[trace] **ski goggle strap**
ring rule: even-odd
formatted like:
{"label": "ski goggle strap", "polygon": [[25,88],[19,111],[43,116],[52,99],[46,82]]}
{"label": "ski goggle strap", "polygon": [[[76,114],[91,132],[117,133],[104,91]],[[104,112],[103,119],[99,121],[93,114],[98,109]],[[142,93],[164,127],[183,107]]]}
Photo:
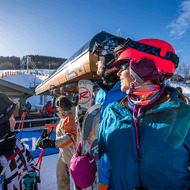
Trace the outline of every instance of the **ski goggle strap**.
{"label": "ski goggle strap", "polygon": [[117,46],[109,44],[107,45],[103,45],[103,46],[99,44],[96,42],[95,43],[92,50],[92,54],[94,54],[98,56],[99,56],[100,52],[101,53],[104,55],[108,54],[113,53],[113,52],[116,47]]}
{"label": "ski goggle strap", "polygon": [[175,68],[177,68],[179,63],[179,57],[175,54],[169,51],[167,51],[165,56],[164,57],[160,56],[161,49],[160,48],[145,44],[135,41],[134,41],[129,38],[127,38],[125,42],[122,44],[116,47],[114,50],[115,53],[118,53],[124,50],[128,47],[132,48],[145,53],[153,55],[159,57],[163,59],[169,60],[173,62],[175,66]]}
{"label": "ski goggle strap", "polygon": [[101,51],[102,53],[103,47],[101,45],[96,42],[95,43],[92,50],[92,54],[99,55],[100,53]]}

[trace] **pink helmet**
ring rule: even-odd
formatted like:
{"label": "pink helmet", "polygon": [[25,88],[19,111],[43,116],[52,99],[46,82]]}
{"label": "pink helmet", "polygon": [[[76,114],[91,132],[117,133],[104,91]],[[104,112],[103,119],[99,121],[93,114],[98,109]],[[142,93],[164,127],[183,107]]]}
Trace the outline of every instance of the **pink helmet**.
{"label": "pink helmet", "polygon": [[136,79],[139,83],[148,81],[149,80],[160,79],[158,78],[162,79],[161,82],[173,76],[176,69],[178,65],[179,59],[174,50],[172,46],[168,43],[162,40],[158,39],[145,39],[137,41],[133,41],[129,39],[127,39],[125,43],[115,49],[115,52],[119,54],[118,60],[114,62],[114,66],[118,69],[120,69],[121,64],[124,63],[130,65],[130,73],[132,77]]}

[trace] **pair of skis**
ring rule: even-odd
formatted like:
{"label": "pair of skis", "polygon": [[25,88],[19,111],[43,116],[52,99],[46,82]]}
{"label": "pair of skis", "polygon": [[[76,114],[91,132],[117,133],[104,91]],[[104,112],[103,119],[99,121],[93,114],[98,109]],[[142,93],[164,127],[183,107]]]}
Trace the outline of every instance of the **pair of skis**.
{"label": "pair of skis", "polygon": [[[95,175],[96,175],[94,183],[89,187],[85,189],[88,190],[98,190],[99,188],[99,176],[98,151],[98,132],[99,120],[101,112],[101,105],[99,104],[97,104],[88,109],[84,117],[82,127],[81,144],[82,142],[81,149],[81,155],[78,156],[80,156],[93,155],[95,159],[97,167],[97,171]],[[80,190],[82,189],[76,186],[75,185],[75,190]]]}

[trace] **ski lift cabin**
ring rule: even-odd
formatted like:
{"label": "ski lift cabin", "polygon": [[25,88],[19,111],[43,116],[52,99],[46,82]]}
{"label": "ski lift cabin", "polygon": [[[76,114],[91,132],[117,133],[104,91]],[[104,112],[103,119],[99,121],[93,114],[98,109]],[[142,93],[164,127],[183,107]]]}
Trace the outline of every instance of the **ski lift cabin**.
{"label": "ski lift cabin", "polygon": [[97,60],[96,56],[92,54],[92,50],[96,41],[98,43],[100,44],[105,40],[109,38],[116,37],[118,36],[116,36],[103,31],[97,34],[82,47],[73,55],[67,60],[53,73],[45,80],[39,85],[36,87],[35,91],[37,95],[43,94],[46,95],[63,94],[67,92],[68,93],[76,93],[78,92],[77,88],[78,84],[78,81],[84,79],[91,80],[92,82],[96,82],[101,81],[101,78],[96,74],[97,68],[96,64]]}

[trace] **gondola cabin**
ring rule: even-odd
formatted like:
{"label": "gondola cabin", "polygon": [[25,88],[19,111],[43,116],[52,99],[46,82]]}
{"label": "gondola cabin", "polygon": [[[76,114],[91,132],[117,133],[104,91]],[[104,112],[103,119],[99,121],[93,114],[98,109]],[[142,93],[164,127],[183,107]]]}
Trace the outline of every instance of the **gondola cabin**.
{"label": "gondola cabin", "polygon": [[96,74],[97,68],[96,64],[97,60],[96,56],[92,54],[92,50],[96,41],[99,45],[100,44],[105,40],[109,38],[116,37],[118,36],[116,36],[103,31],[97,34],[82,47],[73,55],[67,60],[53,73],[44,81],[38,86],[36,87],[35,91],[37,95],[43,94],[46,95],[51,95],[51,91],[57,94],[72,93],[77,93],[77,91],[78,81],[84,79],[91,80],[92,82],[96,82],[101,81],[101,77]]}

